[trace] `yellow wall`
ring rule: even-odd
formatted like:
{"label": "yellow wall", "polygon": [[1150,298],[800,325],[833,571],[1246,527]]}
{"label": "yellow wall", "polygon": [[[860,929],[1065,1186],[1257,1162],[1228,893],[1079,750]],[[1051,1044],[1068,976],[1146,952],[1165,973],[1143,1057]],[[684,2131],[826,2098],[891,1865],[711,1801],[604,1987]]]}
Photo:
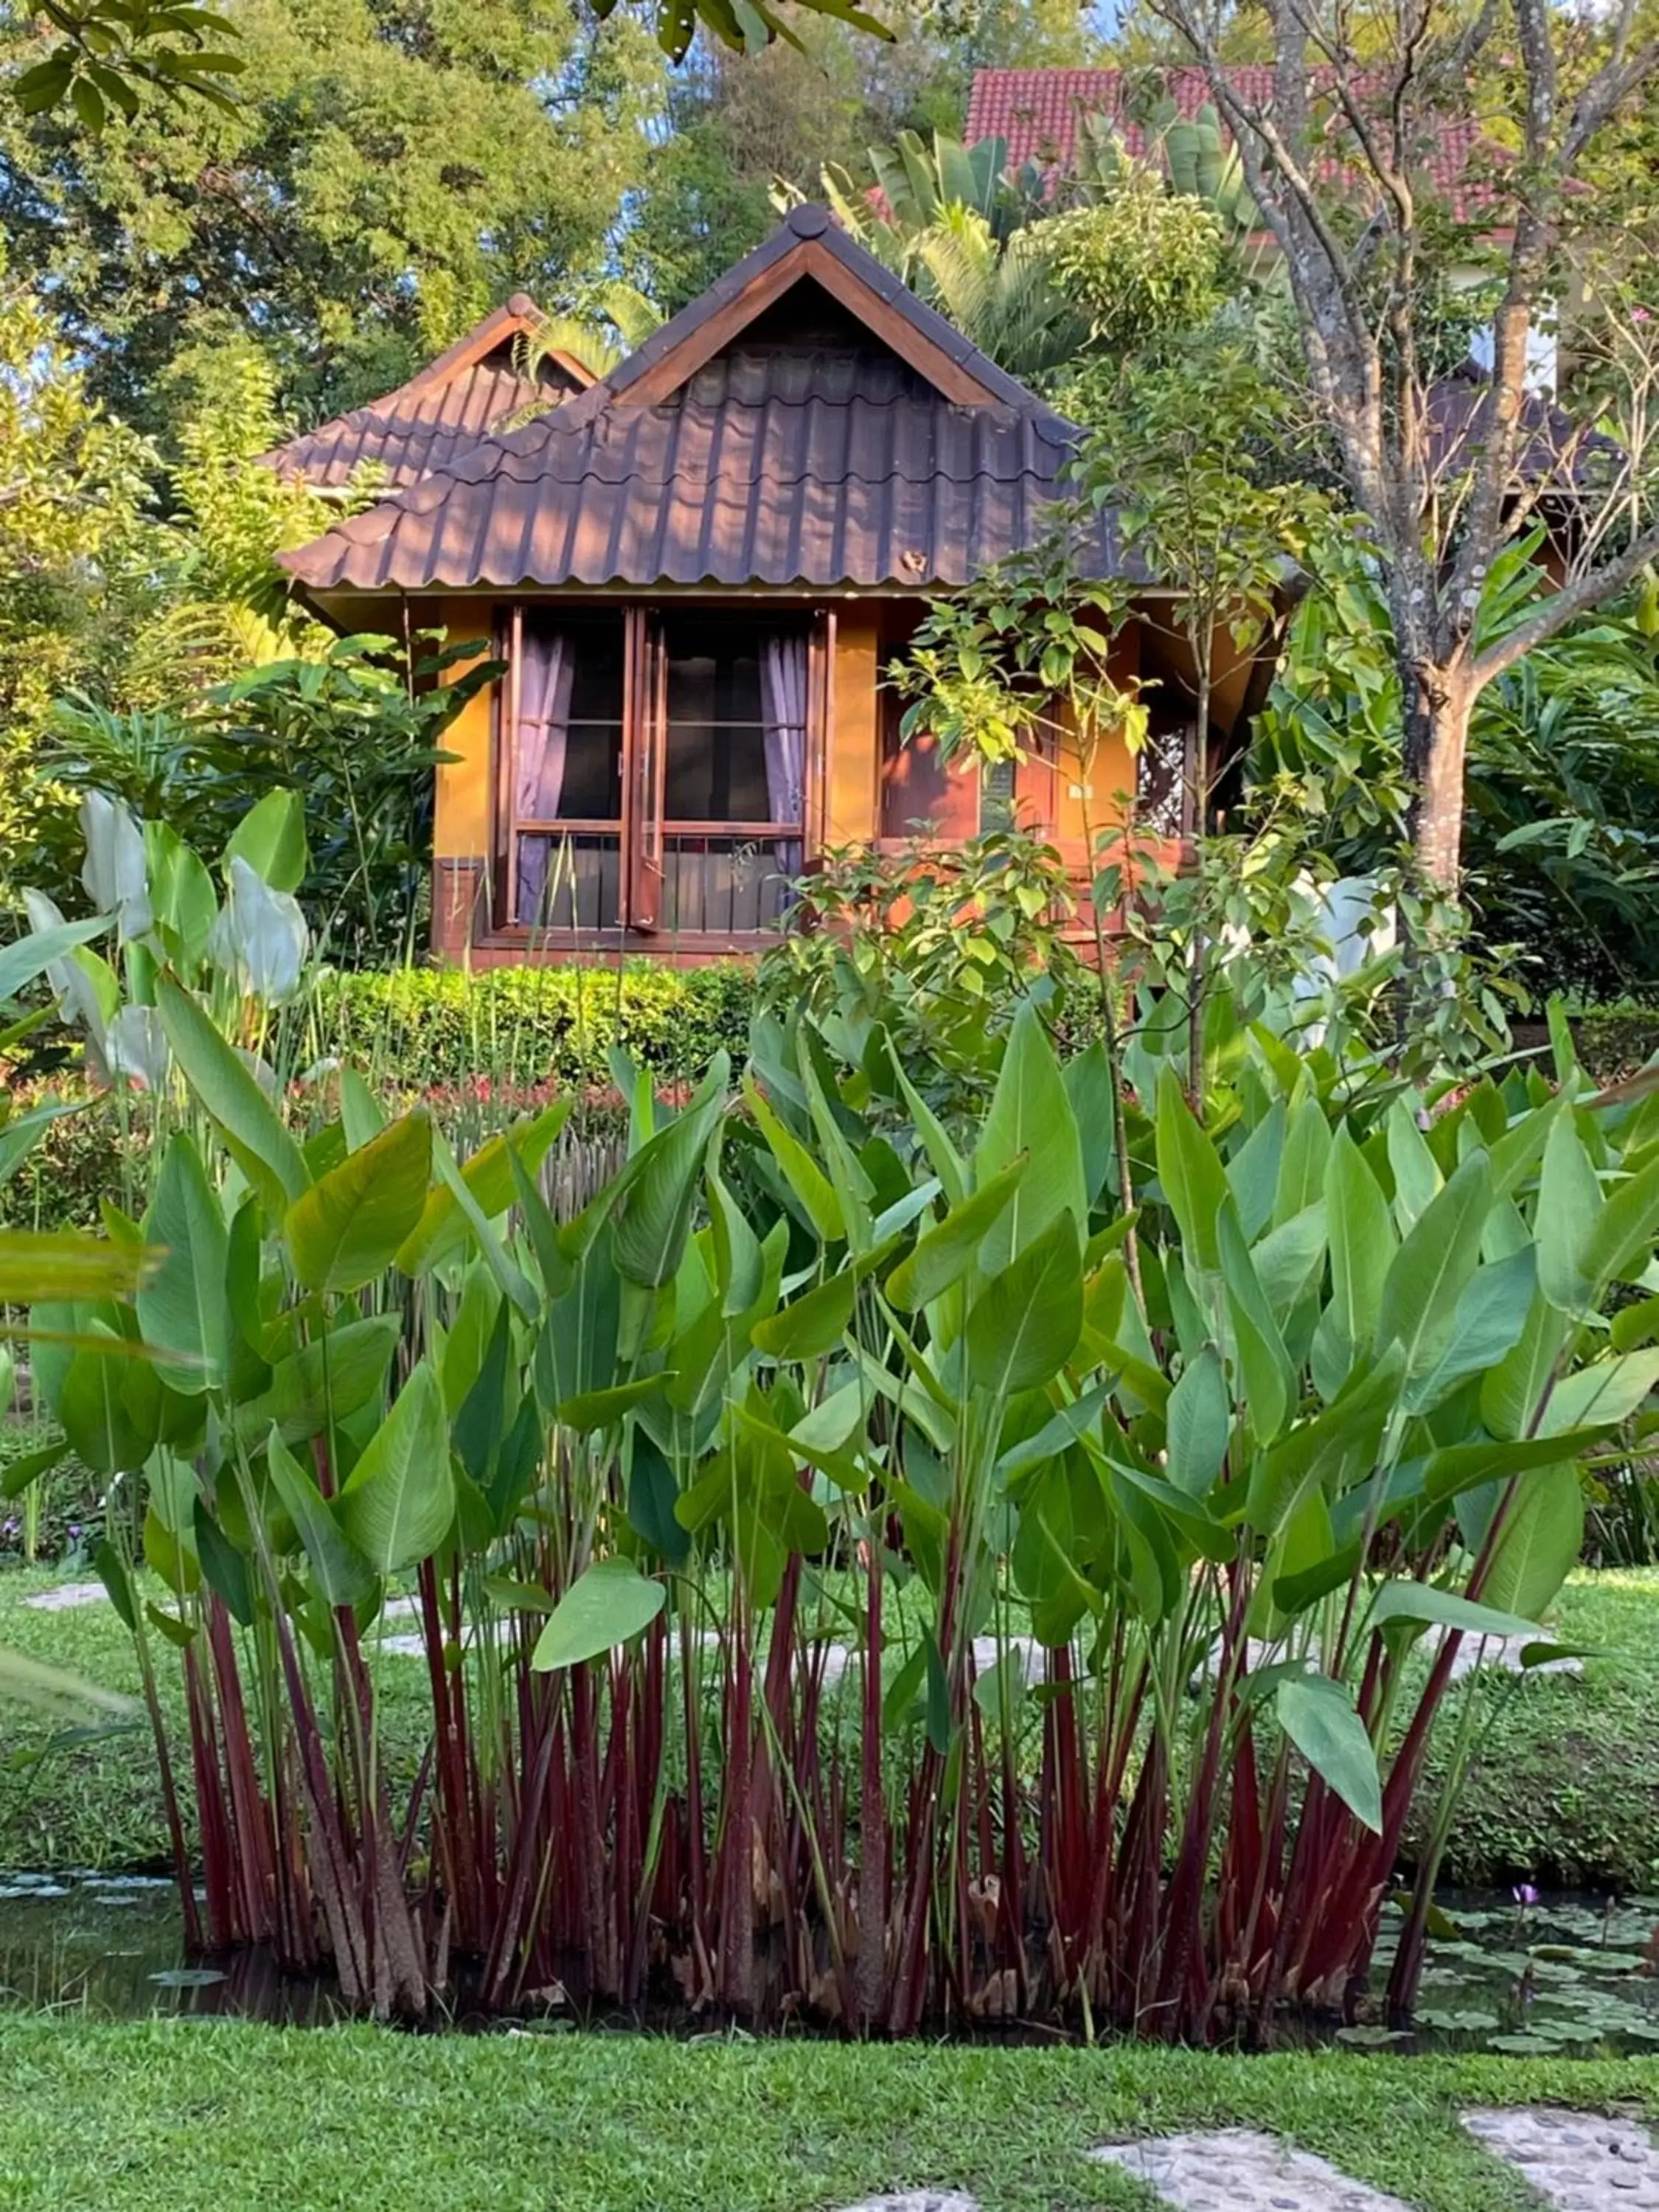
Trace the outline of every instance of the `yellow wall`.
{"label": "yellow wall", "polygon": [[[1085,761],[1069,738],[1062,743],[1053,784],[1053,836],[1066,856],[1087,858],[1091,840],[1124,820],[1124,800],[1134,793],[1136,772],[1133,760],[1121,732],[1107,732],[1097,737],[1091,759]],[[1113,646],[1109,673],[1120,684],[1127,686],[1138,671],[1138,632],[1132,627],[1121,633]]]}
{"label": "yellow wall", "polygon": [[[491,742],[493,685],[476,694],[443,737],[442,748],[459,757],[437,769],[433,849],[437,858],[488,859],[491,852]],[[489,611],[472,602],[446,601],[438,618],[453,642],[489,629]],[[446,676],[451,682],[464,671],[459,664]]]}
{"label": "yellow wall", "polygon": [[832,846],[872,839],[877,833],[878,797],[880,631],[874,607],[866,612],[850,608],[838,613],[833,691],[833,720],[829,751],[823,842]]}

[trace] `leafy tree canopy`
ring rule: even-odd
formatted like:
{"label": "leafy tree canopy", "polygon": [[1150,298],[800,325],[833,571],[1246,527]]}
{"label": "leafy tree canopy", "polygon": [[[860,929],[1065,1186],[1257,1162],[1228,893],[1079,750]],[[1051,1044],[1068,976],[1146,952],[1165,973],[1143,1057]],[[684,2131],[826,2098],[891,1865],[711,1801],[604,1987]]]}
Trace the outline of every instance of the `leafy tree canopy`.
{"label": "leafy tree canopy", "polygon": [[[303,418],[354,404],[399,381],[517,285],[556,304],[573,272],[598,266],[627,196],[641,185],[650,157],[646,124],[660,110],[665,62],[643,26],[631,19],[602,26],[539,0],[244,0],[237,15],[248,96],[227,108],[201,100],[150,101],[94,135],[64,113],[24,118],[12,102],[0,107],[0,227],[13,242],[15,262],[48,277],[67,332],[91,356],[91,388],[141,428],[170,428],[169,371],[184,349],[221,340],[233,327],[253,332],[277,367],[283,403]],[[0,66],[33,60],[44,42],[0,11]]]}

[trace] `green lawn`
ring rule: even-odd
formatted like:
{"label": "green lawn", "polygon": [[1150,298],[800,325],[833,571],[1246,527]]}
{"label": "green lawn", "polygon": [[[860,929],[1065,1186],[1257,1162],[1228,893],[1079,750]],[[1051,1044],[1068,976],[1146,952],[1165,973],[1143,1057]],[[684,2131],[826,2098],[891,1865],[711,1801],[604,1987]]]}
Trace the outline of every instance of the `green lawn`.
{"label": "green lawn", "polygon": [[[1475,1885],[1529,1875],[1549,1886],[1607,1883],[1628,1893],[1659,1890],[1659,1570],[1578,1575],[1561,1595],[1555,1623],[1564,1638],[1599,1647],[1581,1677],[1488,1678],[1487,1723],[1455,1831],[1446,1879]],[[0,1866],[143,1868],[166,1860],[165,1832],[149,1735],[143,1728],[33,1764],[16,1756],[43,1740],[40,1727],[8,1716],[0,1745]],[[0,1571],[0,1644],[79,1672],[112,1688],[137,1692],[136,1671],[126,1634],[106,1604],[45,1614],[21,1601],[60,1577],[47,1570]],[[381,1662],[383,1731],[393,1771],[414,1772],[428,1713],[420,1662],[386,1656]],[[170,1710],[179,1717],[178,1668],[158,1638],[157,1664]]]}
{"label": "green lawn", "polygon": [[1522,2212],[1536,2200],[1458,2128],[1459,2106],[1547,2100],[1659,2116],[1659,2061],[1610,2064],[1276,2057],[1243,2059],[1133,2048],[996,2051],[599,2037],[410,2038],[366,2029],[283,2032],[213,2021],[109,2027],[51,2021],[0,2024],[0,2204],[63,2212],[230,2212],[267,2204],[291,2212],[824,2212],[881,2190],[930,2185],[970,2189],[986,2212],[1065,2212],[1146,2204],[1134,2182],[1082,2156],[1091,2144],[1137,2134],[1245,2124],[1279,2133],[1428,2212]]}

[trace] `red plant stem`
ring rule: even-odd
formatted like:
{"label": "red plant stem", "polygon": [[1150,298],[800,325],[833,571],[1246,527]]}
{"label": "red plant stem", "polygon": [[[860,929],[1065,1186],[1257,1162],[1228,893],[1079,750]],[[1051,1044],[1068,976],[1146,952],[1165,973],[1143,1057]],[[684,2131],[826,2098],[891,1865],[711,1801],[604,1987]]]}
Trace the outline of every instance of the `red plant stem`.
{"label": "red plant stem", "polygon": [[134,1639],[139,1662],[143,1692],[157,1753],[161,1790],[187,1951],[194,1954],[202,1949],[202,1933],[192,1870],[187,1849],[173,1770],[146,1637],[139,1631]]}
{"label": "red plant stem", "polygon": [[858,2018],[867,2033],[882,2014],[886,1996],[885,1954],[890,1840],[884,1784],[882,1728],[883,1566],[881,1545],[872,1538],[868,1546],[866,1638],[861,1691],[863,1713],[860,1809],[859,1946],[856,1974]]}

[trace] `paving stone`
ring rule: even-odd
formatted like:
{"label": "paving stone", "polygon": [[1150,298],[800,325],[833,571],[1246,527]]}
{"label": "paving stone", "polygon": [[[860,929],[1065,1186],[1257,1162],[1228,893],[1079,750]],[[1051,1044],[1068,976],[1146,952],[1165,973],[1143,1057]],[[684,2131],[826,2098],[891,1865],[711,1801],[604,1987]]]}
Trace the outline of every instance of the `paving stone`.
{"label": "paving stone", "polygon": [[1408,2212],[1401,2202],[1349,2178],[1320,2158],[1255,2130],[1234,2130],[1187,2136],[1172,2136],[1098,2148],[1090,2154],[1093,2160],[1118,2166],[1148,2185],[1178,2212]]}
{"label": "paving stone", "polygon": [[843,2212],[979,2212],[979,2209],[972,2198],[957,2192],[936,2192],[922,2191],[866,2199],[855,2205],[843,2208]]}
{"label": "paving stone", "polygon": [[1477,2111],[1464,2115],[1464,2124],[1489,2149],[1516,2167],[1534,2191],[1558,2212],[1659,2212],[1659,2147],[1646,2129],[1632,2121],[1549,2107]]}
{"label": "paving stone", "polygon": [[107,1592],[100,1580],[60,1584],[26,1597],[22,1601],[27,1607],[47,1612],[66,1610],[107,1600]]}

